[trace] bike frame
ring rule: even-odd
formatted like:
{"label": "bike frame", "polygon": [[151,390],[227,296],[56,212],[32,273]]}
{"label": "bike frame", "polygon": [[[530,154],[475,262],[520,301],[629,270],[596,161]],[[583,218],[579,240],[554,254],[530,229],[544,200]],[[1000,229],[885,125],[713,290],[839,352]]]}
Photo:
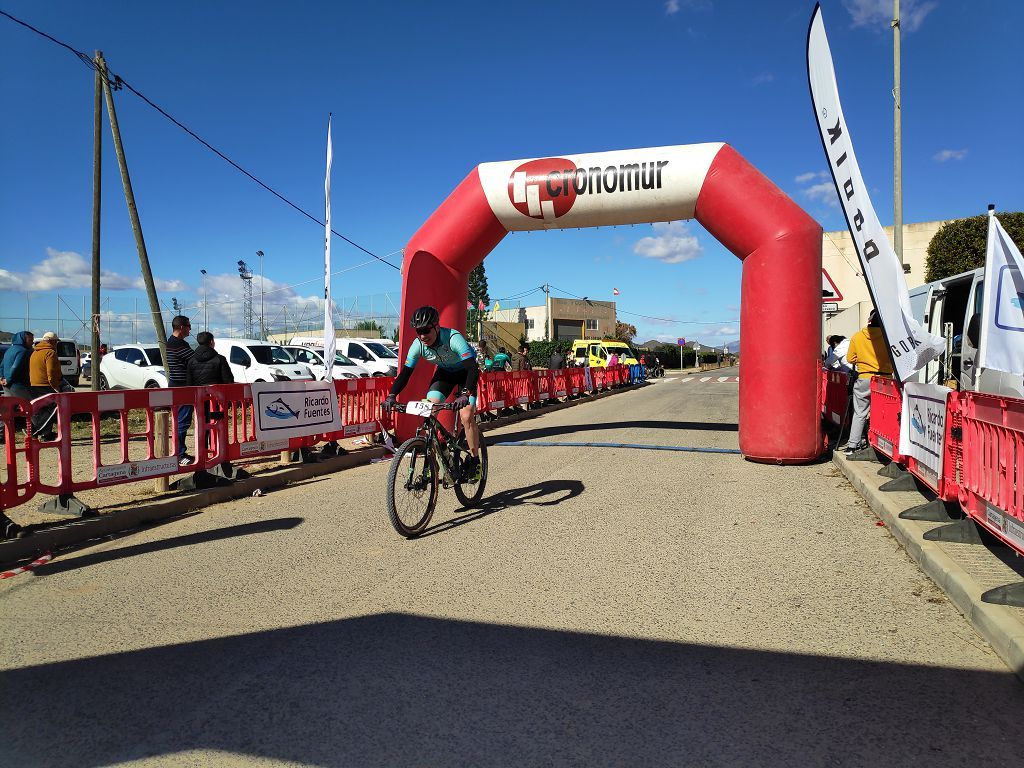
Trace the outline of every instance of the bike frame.
{"label": "bike frame", "polygon": [[433,413],[416,429],[416,434],[425,438],[428,446],[434,445],[436,453],[439,457],[449,478],[455,478],[457,473],[452,460],[454,455],[449,449],[449,444],[456,444],[462,427],[461,420],[457,421],[457,425],[453,432],[449,432]]}

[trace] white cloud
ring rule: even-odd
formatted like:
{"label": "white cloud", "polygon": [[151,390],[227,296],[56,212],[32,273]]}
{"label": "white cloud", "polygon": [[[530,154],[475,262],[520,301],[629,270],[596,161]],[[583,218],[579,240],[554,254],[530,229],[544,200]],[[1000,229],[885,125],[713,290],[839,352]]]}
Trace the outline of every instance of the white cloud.
{"label": "white cloud", "polygon": [[[893,17],[893,3],[889,0],[843,0],[843,4],[852,17],[854,27],[867,26],[889,31]],[[935,0],[902,0],[900,13],[901,21],[900,27],[903,32],[913,32],[920,28],[928,14],[939,6]]]}
{"label": "white cloud", "polygon": [[824,179],[828,177],[824,171],[813,171],[798,175],[794,180],[799,184],[803,184],[816,179]]}
{"label": "white cloud", "polygon": [[960,149],[956,150],[952,149],[944,149],[933,156],[933,159],[938,162],[945,162],[951,160],[963,160],[968,153],[968,149]]}
{"label": "white cloud", "polygon": [[684,7],[696,11],[712,11],[712,4],[711,0],[665,0],[664,5],[666,15],[675,15]]}
{"label": "white cloud", "polygon": [[756,87],[760,85],[773,82],[775,78],[774,74],[767,72],[761,72],[752,79],[752,85]]}
{"label": "white cloud", "polygon": [[680,9],[680,4],[679,0],[668,0],[665,3],[665,7],[666,15],[673,15],[677,13]]}
{"label": "white cloud", "polygon": [[[91,263],[78,253],[47,248],[47,257],[40,262],[31,266],[27,273],[16,272],[0,269],[0,289],[21,292],[38,292],[67,290],[87,288],[91,287]],[[144,278],[124,275],[109,271],[101,271],[101,284],[103,289],[112,291],[135,290],[145,290]],[[180,292],[190,290],[183,281],[154,278],[157,290],[167,292]]]}
{"label": "white cloud", "polygon": [[670,264],[680,263],[699,257],[703,250],[696,236],[689,231],[687,222],[661,222],[652,224],[657,236],[641,238],[634,246],[633,251],[642,257],[657,259]]}
{"label": "white cloud", "polygon": [[815,184],[802,190],[802,194],[809,199],[818,202],[822,202],[832,207],[838,207],[839,203],[835,186],[831,181]]}

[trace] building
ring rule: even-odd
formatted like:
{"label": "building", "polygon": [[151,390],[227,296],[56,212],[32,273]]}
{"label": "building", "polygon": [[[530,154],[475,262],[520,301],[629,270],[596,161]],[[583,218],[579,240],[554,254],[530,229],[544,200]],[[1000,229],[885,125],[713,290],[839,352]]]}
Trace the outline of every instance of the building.
{"label": "building", "polygon": [[494,320],[501,322],[523,323],[528,341],[557,340],[573,340],[583,338],[611,338],[615,335],[616,313],[616,302],[590,300],[566,299],[549,297],[544,305],[504,309],[490,313]]}
{"label": "building", "polygon": [[[866,325],[868,315],[872,306],[865,279],[861,271],[859,260],[852,238],[848,230],[823,233],[822,266],[842,297],[836,299],[837,311],[823,313],[823,336],[839,334],[849,337]],[[925,283],[927,248],[933,236],[946,221],[903,224],[903,255],[905,275],[908,287],[912,289]],[[887,236],[892,243],[893,231],[892,226],[883,228]]]}

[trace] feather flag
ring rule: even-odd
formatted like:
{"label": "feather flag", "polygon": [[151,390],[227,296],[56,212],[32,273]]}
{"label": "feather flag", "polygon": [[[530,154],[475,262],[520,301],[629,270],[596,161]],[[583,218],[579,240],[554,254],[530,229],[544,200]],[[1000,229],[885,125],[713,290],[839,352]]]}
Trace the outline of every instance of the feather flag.
{"label": "feather flag", "polygon": [[325,198],[326,204],[325,227],[325,264],[324,315],[324,348],[325,380],[331,381],[333,377],[333,362],[335,358],[336,346],[336,336],[333,322],[331,296],[331,176],[332,157],[331,118],[329,113],[327,140],[327,162],[325,182]]}
{"label": "feather flag", "polygon": [[616,288],[613,288],[613,295],[616,296],[620,295],[620,291]]}
{"label": "feather flag", "polygon": [[467,310],[470,311],[473,309],[473,305],[472,302],[467,300]]}
{"label": "feather flag", "polygon": [[482,312],[486,310],[483,300],[480,300],[477,309]]}
{"label": "feather flag", "polygon": [[498,302],[496,301],[494,305],[494,311],[496,312],[500,310],[500,302]]}

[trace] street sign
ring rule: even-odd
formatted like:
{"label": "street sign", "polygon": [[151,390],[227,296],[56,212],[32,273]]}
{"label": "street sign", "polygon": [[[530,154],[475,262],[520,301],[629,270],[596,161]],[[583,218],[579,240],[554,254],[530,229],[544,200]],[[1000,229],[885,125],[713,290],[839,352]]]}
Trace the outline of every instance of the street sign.
{"label": "street sign", "polygon": [[822,313],[836,313],[839,311],[839,307],[838,302],[822,302]]}
{"label": "street sign", "polygon": [[677,344],[680,346],[684,346],[686,342],[685,338],[681,337],[677,339]]}
{"label": "street sign", "polygon": [[701,350],[701,346],[699,344],[695,343],[693,346],[694,351],[699,351]]}
{"label": "street sign", "polygon": [[822,269],[822,302],[837,302],[842,300],[843,296],[829,275],[826,270]]}

